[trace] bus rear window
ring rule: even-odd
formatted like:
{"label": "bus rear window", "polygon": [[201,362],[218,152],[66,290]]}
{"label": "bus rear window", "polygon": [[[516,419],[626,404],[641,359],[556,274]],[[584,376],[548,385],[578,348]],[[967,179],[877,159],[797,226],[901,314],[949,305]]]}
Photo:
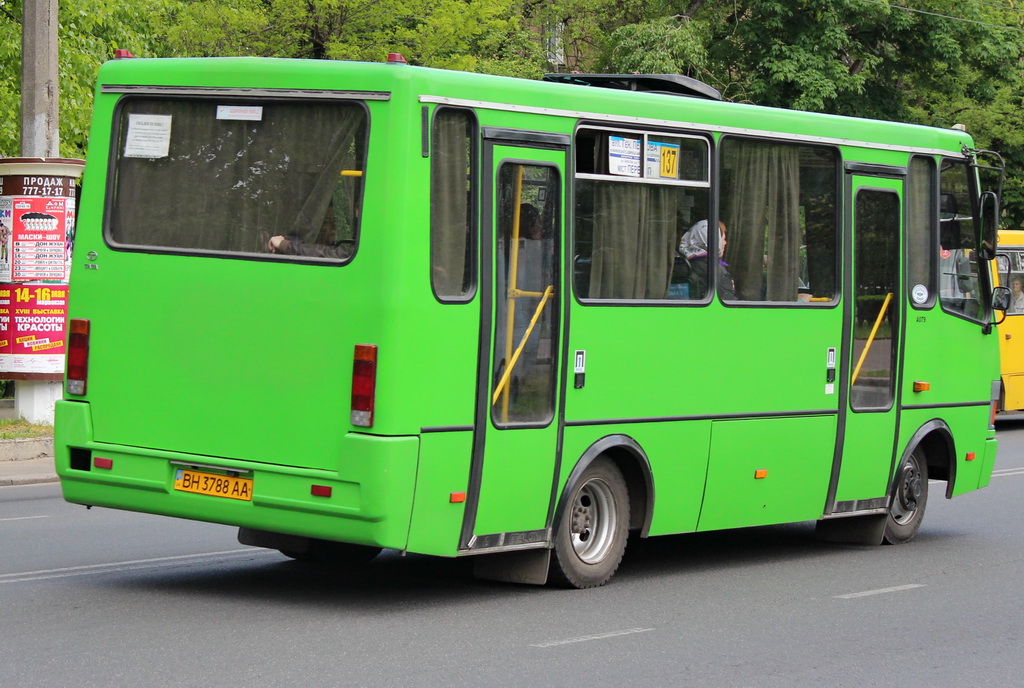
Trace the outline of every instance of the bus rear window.
{"label": "bus rear window", "polygon": [[116,246],[207,253],[253,254],[286,258],[302,257],[314,260],[345,261],[353,255],[357,238],[366,150],[367,116],[362,105],[345,103],[136,98],[123,101],[117,121],[113,198],[109,216],[109,238]]}

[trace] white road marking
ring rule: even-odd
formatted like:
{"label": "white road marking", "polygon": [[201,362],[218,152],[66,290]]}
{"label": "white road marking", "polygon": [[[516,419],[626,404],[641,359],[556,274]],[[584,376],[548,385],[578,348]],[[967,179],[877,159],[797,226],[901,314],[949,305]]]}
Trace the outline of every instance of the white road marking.
{"label": "white road marking", "polygon": [[0,574],[0,584],[69,577],[134,570],[157,568],[192,562],[197,562],[216,557],[241,558],[245,556],[260,555],[270,551],[253,548],[248,548],[198,554],[170,556],[147,559],[60,568],[16,573]]}
{"label": "white road marking", "polygon": [[531,644],[531,647],[544,648],[609,638],[645,632],[655,630],[652,628],[634,628],[623,630],[577,637],[540,643]]}
{"label": "white road marking", "polygon": [[909,584],[905,585],[884,588],[834,596],[840,599],[851,599],[882,594],[898,592],[922,587],[926,586],[923,584]]}
{"label": "white road marking", "polygon": [[1001,469],[993,470],[992,477],[1000,477],[1011,476],[1024,475],[1024,468],[1010,468],[1006,469]]}
{"label": "white road marking", "polygon": [[15,517],[4,518],[0,518],[0,522],[14,521],[47,518],[52,517],[49,515],[39,515],[37,516]]}

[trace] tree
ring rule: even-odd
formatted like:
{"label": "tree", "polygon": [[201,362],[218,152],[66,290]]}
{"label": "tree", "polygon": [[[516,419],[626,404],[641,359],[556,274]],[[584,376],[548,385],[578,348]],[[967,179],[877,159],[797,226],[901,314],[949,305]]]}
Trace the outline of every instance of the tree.
{"label": "tree", "polygon": [[603,65],[613,71],[675,70],[701,79],[718,88],[726,99],[763,105],[948,127],[964,123],[980,147],[1003,151],[1009,171],[1004,197],[1005,218],[1009,226],[1024,226],[1024,146],[1020,94],[1024,88],[1024,35],[1018,10],[989,3],[968,3],[940,0],[901,6],[880,0],[692,0],[683,12],[668,18],[652,16],[612,32]]}
{"label": "tree", "polygon": [[[62,0],[59,6],[59,118],[61,155],[67,157],[83,157],[86,149],[96,72],[100,64],[113,56],[114,50],[124,48],[140,55],[160,55],[160,44],[153,39],[156,34],[155,20],[168,8],[177,4],[177,0],[138,0],[128,3],[117,0]],[[0,155],[11,157],[20,154],[20,109],[22,0],[0,0]]]}
{"label": "tree", "polygon": [[310,0],[298,4],[292,0],[202,0],[184,5],[170,17],[163,36],[171,50],[180,55],[258,55],[314,59],[381,61],[391,52],[401,52],[411,64],[469,71],[493,71],[502,74],[540,76],[541,64],[537,47],[526,39],[512,0],[430,0],[422,3],[409,0]]}

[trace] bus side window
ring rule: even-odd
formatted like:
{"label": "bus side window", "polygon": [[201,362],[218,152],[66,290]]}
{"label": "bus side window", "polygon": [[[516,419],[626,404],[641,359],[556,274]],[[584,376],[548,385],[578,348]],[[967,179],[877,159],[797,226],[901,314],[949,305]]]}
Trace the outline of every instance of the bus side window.
{"label": "bus side window", "polygon": [[1024,250],[1013,249],[1009,250],[1001,248],[996,260],[998,273],[999,285],[1008,287],[1011,291],[1011,302],[1006,314],[1011,315],[1024,314]]}
{"label": "bus side window", "polygon": [[578,298],[600,300],[633,300],[700,299],[707,289],[694,289],[686,259],[679,251],[681,234],[699,220],[706,218],[710,193],[710,144],[705,137],[686,134],[671,135],[631,130],[607,130],[582,127],[576,134],[575,226],[573,254],[573,286]]}
{"label": "bus side window", "polygon": [[[724,257],[735,284],[735,300],[761,302],[830,301],[836,296],[836,280],[838,215],[837,182],[839,169],[837,152],[831,148],[725,137],[722,143],[720,219],[728,226],[728,242]],[[722,297],[731,301],[728,291],[721,291]]]}
{"label": "bus side window", "polygon": [[[935,244],[934,228],[936,221],[936,194],[937,182],[935,161],[930,157],[914,156],[910,162],[906,195],[907,222],[906,226],[908,270],[905,288],[909,294],[911,306],[920,309],[931,308],[935,301],[935,280],[938,249]],[[947,224],[940,224],[940,228],[947,228]]]}
{"label": "bus side window", "polygon": [[475,290],[475,240],[473,214],[474,181],[475,177],[473,147],[475,122],[472,111],[442,108],[435,113],[431,141],[431,199],[430,210],[431,232],[431,282],[435,295],[443,302],[464,302],[471,299]]}

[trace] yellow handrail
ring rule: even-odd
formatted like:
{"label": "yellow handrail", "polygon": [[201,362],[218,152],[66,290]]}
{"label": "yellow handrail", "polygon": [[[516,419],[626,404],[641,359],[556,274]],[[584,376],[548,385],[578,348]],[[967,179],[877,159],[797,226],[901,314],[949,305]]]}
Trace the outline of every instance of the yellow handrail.
{"label": "yellow handrail", "polygon": [[884,301],[871,331],[868,337],[864,348],[860,356],[852,376],[851,385],[855,384],[861,368],[873,342],[874,338],[885,315],[888,307],[893,297],[893,293],[888,293]]}
{"label": "yellow handrail", "polygon": [[[517,165],[514,193],[511,246],[510,244],[508,287],[506,295],[506,339],[505,344],[506,378],[511,371],[511,361],[513,353],[513,343],[515,320],[515,309],[518,274],[519,244],[521,217],[522,187],[524,172],[524,165]],[[502,422],[507,422],[508,418],[509,396],[509,391],[506,387],[503,398],[502,415]],[[496,403],[500,388],[495,391],[493,403]]]}
{"label": "yellow handrail", "polygon": [[508,381],[515,366],[535,326],[547,303],[554,294],[553,285],[549,285],[545,290],[519,345],[511,357],[506,359],[508,363],[504,372],[496,387],[492,400],[492,405],[497,403],[499,395],[505,392],[504,421],[507,422],[507,393]]}

